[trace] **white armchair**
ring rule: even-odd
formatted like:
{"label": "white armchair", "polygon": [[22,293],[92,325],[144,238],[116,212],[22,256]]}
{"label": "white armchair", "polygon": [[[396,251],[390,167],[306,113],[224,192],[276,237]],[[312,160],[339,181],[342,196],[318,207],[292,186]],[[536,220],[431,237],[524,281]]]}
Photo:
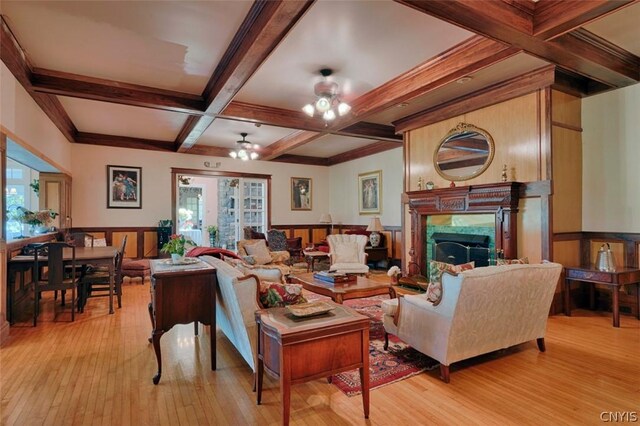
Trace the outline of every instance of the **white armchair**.
{"label": "white armchair", "polygon": [[365,248],[368,238],[364,235],[356,235],[338,234],[336,235],[328,235],[327,240],[330,250],[330,258],[331,262],[330,271],[342,273],[352,273],[367,274],[369,269],[366,263],[366,257]]}

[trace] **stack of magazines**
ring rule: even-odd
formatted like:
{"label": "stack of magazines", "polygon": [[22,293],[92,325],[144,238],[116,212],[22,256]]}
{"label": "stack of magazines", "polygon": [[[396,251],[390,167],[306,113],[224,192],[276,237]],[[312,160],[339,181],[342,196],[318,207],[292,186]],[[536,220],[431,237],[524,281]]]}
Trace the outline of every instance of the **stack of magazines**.
{"label": "stack of magazines", "polygon": [[323,281],[331,283],[341,283],[353,281],[357,279],[356,275],[352,274],[338,273],[336,272],[322,271],[320,272],[316,272],[313,274],[314,278]]}

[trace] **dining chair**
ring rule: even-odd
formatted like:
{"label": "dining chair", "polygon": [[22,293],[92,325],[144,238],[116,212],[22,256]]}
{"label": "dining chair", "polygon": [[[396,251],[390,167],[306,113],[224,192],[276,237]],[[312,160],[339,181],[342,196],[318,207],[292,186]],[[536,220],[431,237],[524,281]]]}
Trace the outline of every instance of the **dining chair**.
{"label": "dining chair", "polygon": [[[65,306],[65,294],[66,290],[72,290],[71,307],[71,321],[75,321],[75,307],[77,302],[76,291],[79,280],[76,274],[75,247],[67,243],[61,242],[51,242],[49,243],[28,245],[34,250],[34,262],[33,266],[34,276],[34,311],[33,322],[34,328],[37,324],[37,318],[39,314],[39,306],[40,294],[45,291],[61,291],[61,306]],[[71,259],[64,260],[64,248],[71,248]],[[70,264],[71,268],[71,275],[65,274],[65,264]]]}
{"label": "dining chair", "polygon": [[77,247],[93,247],[95,239],[93,235],[83,232],[74,232],[69,235],[68,243],[73,245]]}
{"label": "dining chair", "polygon": [[[83,312],[87,299],[91,297],[98,297],[109,296],[110,292],[110,275],[108,270],[98,269],[90,270],[82,277],[81,287],[82,285],[82,301],[79,307],[80,311]],[[122,265],[128,236],[126,234],[122,241],[121,246],[116,255],[115,262],[114,287],[113,291],[117,298],[118,308],[121,308],[122,284],[123,279],[122,270]]]}

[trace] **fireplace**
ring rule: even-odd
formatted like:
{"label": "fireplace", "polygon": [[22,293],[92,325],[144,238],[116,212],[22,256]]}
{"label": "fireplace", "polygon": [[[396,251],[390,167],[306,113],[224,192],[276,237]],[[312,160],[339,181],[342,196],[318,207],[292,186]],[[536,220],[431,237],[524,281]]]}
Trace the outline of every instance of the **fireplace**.
{"label": "fireplace", "polygon": [[448,263],[456,265],[471,262],[475,262],[476,267],[489,265],[492,259],[492,254],[489,245],[490,240],[488,236],[484,235],[480,235],[456,233],[434,233],[432,236],[433,244],[432,255],[434,260]]}
{"label": "fireplace", "polygon": [[405,194],[411,216],[411,245],[408,262],[412,265],[411,270],[415,270],[417,265],[422,275],[427,275],[428,255],[427,240],[427,220],[430,216],[448,214],[475,214],[480,213],[491,214],[495,225],[494,236],[494,246],[489,248],[495,252],[507,258],[517,257],[517,225],[516,216],[518,211],[519,195],[522,184],[518,182],[503,182],[505,183],[488,184],[408,192]]}

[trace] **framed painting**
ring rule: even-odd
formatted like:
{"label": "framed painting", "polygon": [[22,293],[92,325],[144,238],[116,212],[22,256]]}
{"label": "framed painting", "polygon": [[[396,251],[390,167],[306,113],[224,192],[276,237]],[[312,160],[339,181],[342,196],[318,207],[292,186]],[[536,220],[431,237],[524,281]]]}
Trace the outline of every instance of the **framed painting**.
{"label": "framed painting", "polygon": [[308,210],[312,210],[312,178],[292,177],[291,180],[291,210],[297,210],[301,211]]}
{"label": "framed painting", "polygon": [[140,209],[142,205],[141,202],[141,167],[136,167],[107,165],[107,208],[129,208]]}
{"label": "framed painting", "polygon": [[382,171],[380,170],[363,173],[358,175],[359,214],[381,214],[382,183]]}

